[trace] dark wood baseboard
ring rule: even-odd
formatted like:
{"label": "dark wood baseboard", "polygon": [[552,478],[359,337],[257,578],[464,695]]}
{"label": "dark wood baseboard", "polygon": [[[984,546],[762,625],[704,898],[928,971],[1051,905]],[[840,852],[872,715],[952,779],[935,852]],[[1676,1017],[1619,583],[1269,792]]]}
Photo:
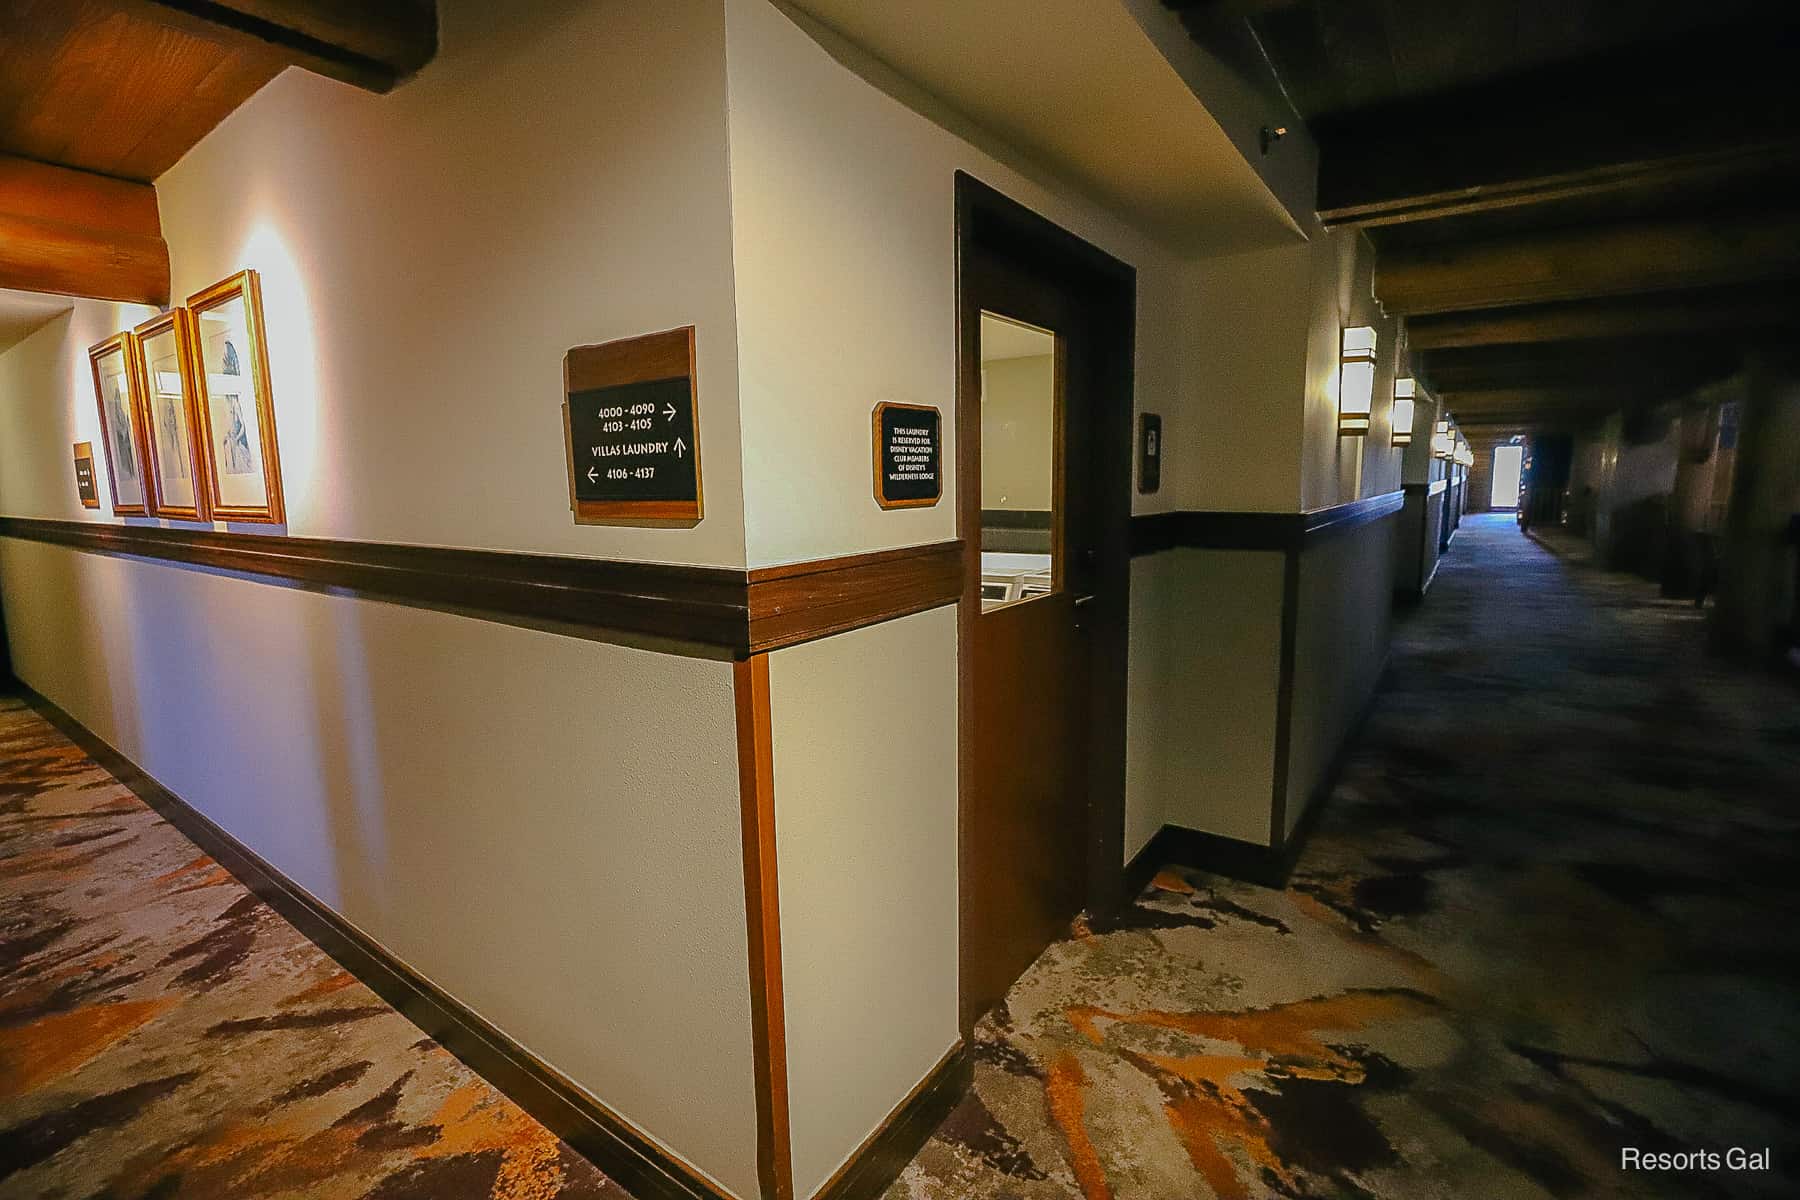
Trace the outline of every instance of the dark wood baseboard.
{"label": "dark wood baseboard", "polygon": [[1169,824],[1163,826],[1133,858],[1126,869],[1126,883],[1134,899],[1164,867],[1182,866],[1272,888],[1284,887],[1287,876],[1282,850]]}
{"label": "dark wood baseboard", "polygon": [[741,658],[955,603],[962,592],[962,545],[956,540],[749,570],[668,565],[561,556],[283,536],[152,525],[0,516],[0,535],[88,552],[227,571],[326,592],[457,611],[468,616],[541,622],[594,635],[657,639],[668,652]]}
{"label": "dark wood baseboard", "polygon": [[812,1200],[872,1200],[884,1193],[969,1090],[974,1066],[966,1045],[961,1039],[817,1192]]}
{"label": "dark wood baseboard", "polygon": [[100,765],[360,981],[640,1200],[729,1200],[726,1193],[410,967],[315,898],[211,820],[168,791],[125,756],[48,699],[21,683],[15,691]]}

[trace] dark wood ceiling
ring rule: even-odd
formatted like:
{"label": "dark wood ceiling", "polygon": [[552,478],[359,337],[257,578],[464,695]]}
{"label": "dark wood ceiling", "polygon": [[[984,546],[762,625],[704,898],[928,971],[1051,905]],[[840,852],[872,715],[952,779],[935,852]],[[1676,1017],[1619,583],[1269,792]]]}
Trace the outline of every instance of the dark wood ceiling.
{"label": "dark wood ceiling", "polygon": [[1800,91],[1792,81],[1800,45],[1800,4],[1785,0],[1166,0],[1201,44],[1252,72],[1260,68],[1312,133],[1320,149],[1319,211],[1326,225],[1363,228],[1377,248],[1376,293],[1389,311],[1407,317],[1417,372],[1462,418],[1569,428],[1612,408],[1654,403],[1736,368],[1745,349],[1768,339],[1791,339],[1800,325]]}
{"label": "dark wood ceiling", "polygon": [[434,0],[0,0],[0,287],[162,303],[168,299],[168,266],[151,185],[182,155],[279,72],[294,65],[373,91],[385,92],[429,61],[437,49]]}

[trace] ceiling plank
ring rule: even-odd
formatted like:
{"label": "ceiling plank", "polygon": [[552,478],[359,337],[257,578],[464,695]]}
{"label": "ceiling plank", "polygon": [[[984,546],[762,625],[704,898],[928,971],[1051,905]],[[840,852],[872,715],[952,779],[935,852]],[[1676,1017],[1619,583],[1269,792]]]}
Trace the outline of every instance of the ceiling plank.
{"label": "ceiling plank", "polygon": [[232,49],[213,38],[169,27],[153,9],[127,10],[108,0],[17,0],[0,8],[0,151],[78,169],[147,182],[159,176],[208,131],[282,69],[285,64],[265,49]]}
{"label": "ceiling plank", "polygon": [[172,25],[240,48],[271,50],[288,63],[373,92],[387,92],[432,60],[437,48],[436,0],[121,0],[136,9],[154,11]]}
{"label": "ceiling plank", "polygon": [[0,288],[167,305],[170,292],[169,254],[162,235],[153,187],[0,154]]}
{"label": "ceiling plank", "polygon": [[1719,331],[1751,332],[1800,326],[1800,286],[1777,284],[1647,296],[1585,300],[1414,317],[1406,324],[1408,345],[1414,351],[1546,343],[1607,338],[1650,337]]}
{"label": "ceiling plank", "polygon": [[1389,314],[1408,316],[1673,290],[1800,276],[1800,215],[1781,215],[1735,220],[1645,222],[1600,229],[1555,231],[1460,245],[1396,250],[1377,263],[1375,292]]}

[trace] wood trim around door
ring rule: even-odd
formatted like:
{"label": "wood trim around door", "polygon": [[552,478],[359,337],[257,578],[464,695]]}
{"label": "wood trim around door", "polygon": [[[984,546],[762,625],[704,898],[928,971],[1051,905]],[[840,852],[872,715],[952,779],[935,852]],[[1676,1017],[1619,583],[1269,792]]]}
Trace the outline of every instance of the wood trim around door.
{"label": "wood trim around door", "polygon": [[768,657],[760,654],[733,664],[747,923],[759,1182],[764,1200],[794,1200],[777,866]]}
{"label": "wood trim around door", "polygon": [[[1078,289],[1096,328],[1096,377],[1103,379],[1088,442],[1093,501],[1088,512],[1064,514],[1063,520],[1093,522],[1083,530],[1096,555],[1088,568],[1092,598],[1085,615],[1094,649],[1089,708],[1088,819],[1082,834],[1085,850],[1084,908],[1096,917],[1109,916],[1125,902],[1123,864],[1127,667],[1135,378],[1136,270],[962,171],[955,175],[955,213],[958,487],[968,486],[979,447],[975,395],[980,373],[965,360],[978,338],[966,329],[965,286],[971,256],[980,250],[1029,262],[1033,271]],[[958,625],[959,833],[967,840],[975,765],[972,639],[979,612],[980,529],[966,528],[965,514],[971,507],[958,495],[958,534],[965,557]],[[966,1038],[973,1027],[968,994],[959,1000],[959,1019]],[[960,864],[963,896],[970,895],[970,858],[965,853]],[[968,955],[968,913],[962,919],[963,955]]]}

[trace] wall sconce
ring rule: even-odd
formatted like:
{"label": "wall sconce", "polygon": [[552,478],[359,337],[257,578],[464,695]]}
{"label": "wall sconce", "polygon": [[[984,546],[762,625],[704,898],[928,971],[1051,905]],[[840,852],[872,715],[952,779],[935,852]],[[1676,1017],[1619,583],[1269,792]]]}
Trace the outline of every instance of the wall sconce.
{"label": "wall sconce", "polygon": [[1450,431],[1450,424],[1448,419],[1440,419],[1436,424],[1435,430],[1432,441],[1432,453],[1434,458],[1445,459],[1450,458],[1454,450],[1454,439]]}
{"label": "wall sconce", "polygon": [[1416,383],[1412,378],[1401,378],[1395,380],[1392,416],[1392,446],[1403,447],[1411,444],[1415,412]]}
{"label": "wall sconce", "polygon": [[1375,368],[1376,329],[1363,325],[1342,330],[1339,405],[1339,431],[1341,436],[1365,436],[1369,430]]}

